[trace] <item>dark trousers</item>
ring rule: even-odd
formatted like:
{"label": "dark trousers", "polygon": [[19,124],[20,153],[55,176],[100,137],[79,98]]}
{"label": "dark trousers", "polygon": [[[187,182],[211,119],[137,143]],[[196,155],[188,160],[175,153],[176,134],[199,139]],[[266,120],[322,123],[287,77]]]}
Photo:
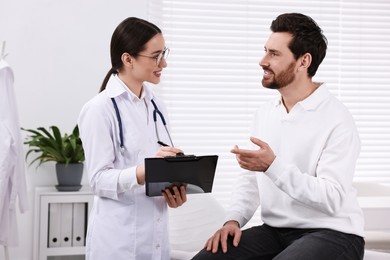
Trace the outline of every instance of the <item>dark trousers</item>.
{"label": "dark trousers", "polygon": [[233,239],[229,236],[227,253],[223,253],[219,248],[218,252],[214,254],[203,249],[192,260],[268,260],[272,259],[277,260],[356,260],[363,259],[365,242],[363,238],[359,236],[326,229],[306,229],[284,228],[274,228],[264,224],[264,225],[250,228],[242,231],[242,235],[238,247],[234,247],[232,243]]}

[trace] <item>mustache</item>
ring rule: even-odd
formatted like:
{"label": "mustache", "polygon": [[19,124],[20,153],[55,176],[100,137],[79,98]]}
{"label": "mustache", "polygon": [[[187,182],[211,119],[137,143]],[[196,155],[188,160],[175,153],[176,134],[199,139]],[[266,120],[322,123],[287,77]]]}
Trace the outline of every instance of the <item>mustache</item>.
{"label": "mustache", "polygon": [[272,72],[270,73],[274,74],[273,70],[270,69],[269,66],[261,65],[262,69],[265,71]]}

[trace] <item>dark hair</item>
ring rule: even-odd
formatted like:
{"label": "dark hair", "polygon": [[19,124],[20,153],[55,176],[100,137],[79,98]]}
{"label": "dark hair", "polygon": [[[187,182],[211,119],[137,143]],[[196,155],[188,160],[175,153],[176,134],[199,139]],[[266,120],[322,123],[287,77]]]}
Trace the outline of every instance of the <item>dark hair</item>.
{"label": "dark hair", "polygon": [[100,92],[104,90],[111,75],[118,73],[118,70],[122,68],[123,64],[121,59],[122,53],[127,53],[135,57],[137,56],[137,54],[143,50],[146,43],[157,34],[162,31],[155,25],[145,20],[139,18],[133,17],[129,17],[120,23],[114,31],[111,39],[110,50],[111,63],[112,67],[108,72],[104,79],[101,87]]}
{"label": "dark hair", "polygon": [[294,55],[295,59],[297,59],[306,53],[310,53],[312,57],[312,62],[308,69],[308,76],[313,77],[316,73],[317,69],[323,60],[326,54],[327,44],[327,38],[323,35],[322,30],[318,25],[311,17],[298,13],[286,13],[278,16],[272,23],[270,29],[274,32],[285,32],[290,33],[294,36],[289,45],[289,48]]}

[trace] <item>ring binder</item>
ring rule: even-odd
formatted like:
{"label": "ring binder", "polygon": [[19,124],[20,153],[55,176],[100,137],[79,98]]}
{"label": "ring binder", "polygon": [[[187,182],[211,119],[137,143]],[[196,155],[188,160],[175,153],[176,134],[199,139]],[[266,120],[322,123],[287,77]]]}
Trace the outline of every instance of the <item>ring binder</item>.
{"label": "ring binder", "polygon": [[59,247],[60,245],[61,225],[61,204],[57,203],[50,203],[49,206],[49,217],[48,238],[49,236],[48,243],[48,247]]}
{"label": "ring binder", "polygon": [[61,217],[60,246],[63,247],[68,247],[72,246],[72,228],[73,220],[72,222],[73,216],[73,207],[72,203],[62,203],[61,206]]}
{"label": "ring binder", "polygon": [[72,241],[72,245],[73,247],[80,246],[84,246],[85,236],[85,231],[86,211],[86,203],[73,203],[73,224]]}

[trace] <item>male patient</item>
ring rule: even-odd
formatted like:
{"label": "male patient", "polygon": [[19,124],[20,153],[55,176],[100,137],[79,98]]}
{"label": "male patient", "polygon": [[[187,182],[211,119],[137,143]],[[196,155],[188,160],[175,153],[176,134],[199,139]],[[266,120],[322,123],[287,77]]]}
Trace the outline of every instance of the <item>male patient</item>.
{"label": "male patient", "polygon": [[[280,94],[279,98],[261,106],[255,115],[252,134],[252,150],[241,149],[236,146],[232,150],[240,166],[247,171],[241,175],[233,196],[233,202],[224,225],[205,243],[205,248],[195,256],[194,260],[218,259],[247,260],[251,259],[262,260],[268,259],[287,260],[311,260],[362,259],[364,254],[363,217],[352,183],[356,161],[360,151],[360,141],[353,118],[344,105],[331,94],[324,83],[313,82],[312,79],[326,54],[327,41],[320,27],[310,17],[297,13],[286,13],[278,16],[271,25],[272,32],[264,47],[265,54],[259,64],[264,72],[262,82],[264,87],[277,90]],[[263,224],[242,231],[240,230],[250,219],[260,204]]]}

